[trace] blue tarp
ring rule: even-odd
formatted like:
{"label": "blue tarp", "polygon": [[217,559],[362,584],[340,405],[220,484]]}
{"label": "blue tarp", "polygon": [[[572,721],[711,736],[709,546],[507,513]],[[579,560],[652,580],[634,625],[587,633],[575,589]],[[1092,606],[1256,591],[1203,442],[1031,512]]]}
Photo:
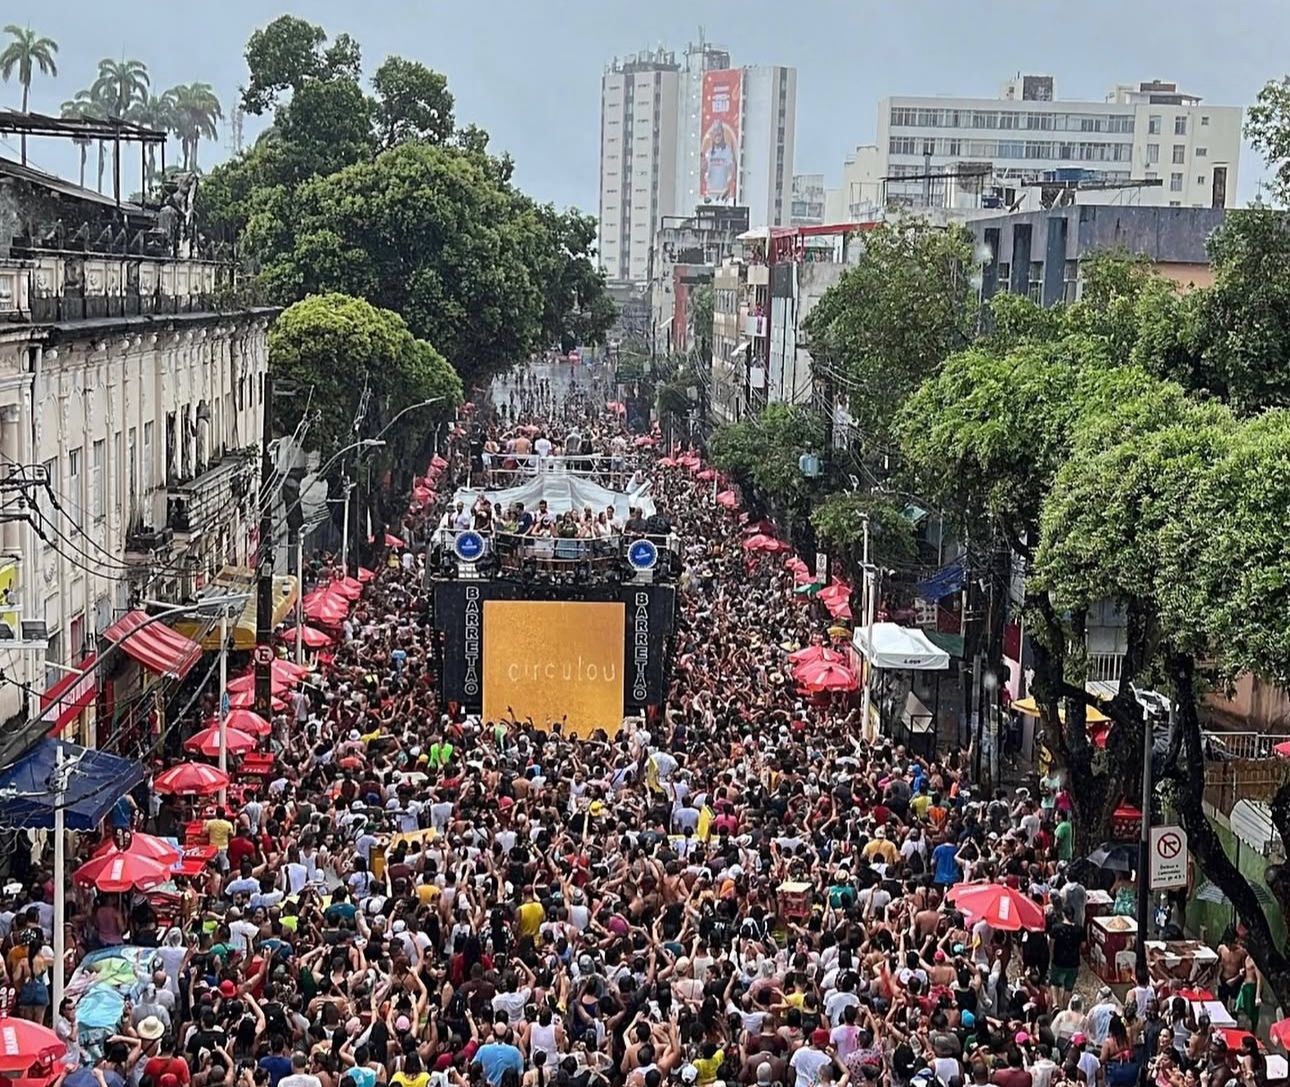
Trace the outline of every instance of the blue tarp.
{"label": "blue tarp", "polygon": [[916,585],[916,595],[923,600],[937,601],[961,589],[964,581],[964,557],[960,557],[943,566],[928,578]]}
{"label": "blue tarp", "polygon": [[[52,829],[55,799],[49,783],[57,762],[56,749],[62,746],[64,762],[76,761],[75,769],[69,776],[64,802],[65,827],[70,830],[94,830],[119,799],[144,779],[145,769],[142,763],[60,741],[46,738],[0,773],[0,824],[19,827]],[[12,789],[19,795],[12,797],[3,796]]]}

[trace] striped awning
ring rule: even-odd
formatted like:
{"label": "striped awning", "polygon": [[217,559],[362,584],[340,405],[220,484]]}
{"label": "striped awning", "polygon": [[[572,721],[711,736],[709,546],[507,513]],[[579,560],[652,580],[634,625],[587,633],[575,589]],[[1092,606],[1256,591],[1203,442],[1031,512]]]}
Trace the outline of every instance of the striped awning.
{"label": "striped awning", "polygon": [[172,675],[183,679],[201,657],[203,647],[141,610],[128,612],[101,635],[106,641],[117,645],[145,668],[160,675]]}

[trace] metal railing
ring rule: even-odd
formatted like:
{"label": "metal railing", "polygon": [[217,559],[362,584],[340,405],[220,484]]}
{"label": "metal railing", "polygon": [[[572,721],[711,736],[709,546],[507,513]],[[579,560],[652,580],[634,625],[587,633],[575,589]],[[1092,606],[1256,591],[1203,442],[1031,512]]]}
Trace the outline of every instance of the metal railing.
{"label": "metal railing", "polygon": [[[623,571],[629,547],[639,539],[649,539],[659,553],[654,575],[661,579],[673,576],[679,565],[681,549],[676,535],[618,534],[603,538],[587,538],[524,534],[499,530],[480,534],[484,542],[484,551],[480,561],[484,569],[511,575],[531,576],[554,575],[581,580],[600,580]],[[454,552],[455,539],[465,530],[438,529],[432,540],[432,547],[439,550],[439,568],[444,573],[457,577],[459,565]]]}
{"label": "metal railing", "polygon": [[1279,744],[1290,742],[1290,735],[1251,731],[1205,730],[1204,735],[1206,753],[1212,758],[1227,759],[1260,759],[1274,757],[1274,748]]}
{"label": "metal railing", "polygon": [[[596,453],[583,455],[551,454],[542,457],[536,453],[487,453],[483,454],[484,482],[491,487],[517,487],[540,476],[585,479],[618,491],[626,491],[644,462],[635,449],[623,454],[608,454]],[[648,478],[642,473],[639,482],[644,483]]]}
{"label": "metal railing", "polygon": [[1089,681],[1100,682],[1117,682],[1121,679],[1124,657],[1123,653],[1096,652],[1088,654],[1088,670],[1087,677]]}

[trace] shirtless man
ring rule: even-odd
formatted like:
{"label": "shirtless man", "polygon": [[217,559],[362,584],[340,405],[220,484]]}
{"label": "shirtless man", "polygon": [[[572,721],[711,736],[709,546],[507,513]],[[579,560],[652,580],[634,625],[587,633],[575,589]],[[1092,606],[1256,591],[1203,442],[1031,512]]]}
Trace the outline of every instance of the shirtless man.
{"label": "shirtless man", "polygon": [[1246,962],[1248,956],[1239,933],[1230,943],[1221,944],[1218,949],[1219,960],[1218,969],[1219,982],[1217,996],[1230,1010],[1234,1001],[1239,994],[1245,978]]}

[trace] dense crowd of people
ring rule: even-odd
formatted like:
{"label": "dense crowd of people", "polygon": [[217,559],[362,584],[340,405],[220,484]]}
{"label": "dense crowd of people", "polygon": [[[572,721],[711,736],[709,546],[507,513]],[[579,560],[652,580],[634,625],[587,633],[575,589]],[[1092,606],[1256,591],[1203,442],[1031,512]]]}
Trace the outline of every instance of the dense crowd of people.
{"label": "dense crowd of people", "polygon": [[[1076,992],[1084,934],[1084,888],[1069,877],[1069,830],[1054,803],[974,795],[958,751],[923,760],[886,741],[865,742],[849,704],[807,699],[794,689],[786,653],[822,638],[823,626],[779,562],[743,551],[739,521],[684,471],[662,468],[652,478],[686,551],[667,708],[584,741],[521,723],[457,715],[437,700],[430,666],[433,632],[420,556],[400,556],[378,573],[341,627],[333,657],[273,720],[274,773],[204,824],[217,861],[189,890],[190,919],[163,932],[138,899],[104,896],[81,914],[73,935],[81,951],[123,942],[156,947],[155,970],[113,1033],[88,1041],[76,1028],[76,1007],[48,1008],[49,887],[42,880],[25,907],[7,909],[6,962],[18,1004],[72,1041],[61,1069],[71,1087],[466,1087],[710,1087],[714,1084],[886,1087],[1051,1087],[1055,1083],[1205,1087],[1262,1082],[1261,1057],[1233,1049],[1183,999],[1142,979],[1125,994]],[[968,878],[1003,881],[1044,906],[1045,931],[996,931],[947,903],[948,889]],[[176,801],[151,796],[124,822],[173,833],[183,818]],[[588,406],[582,423],[616,443],[623,426]],[[498,426],[528,425],[519,410]],[[787,909],[784,884],[802,886]]]}

